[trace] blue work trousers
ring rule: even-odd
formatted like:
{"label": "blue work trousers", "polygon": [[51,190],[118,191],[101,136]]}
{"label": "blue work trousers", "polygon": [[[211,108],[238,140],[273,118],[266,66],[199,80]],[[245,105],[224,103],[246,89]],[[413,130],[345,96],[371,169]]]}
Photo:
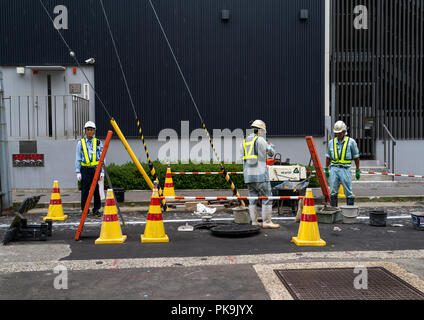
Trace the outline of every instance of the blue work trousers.
{"label": "blue work trousers", "polygon": [[330,166],[330,192],[332,197],[337,196],[340,187],[340,183],[342,184],[346,198],[354,198],[352,190],[352,175],[350,167]]}

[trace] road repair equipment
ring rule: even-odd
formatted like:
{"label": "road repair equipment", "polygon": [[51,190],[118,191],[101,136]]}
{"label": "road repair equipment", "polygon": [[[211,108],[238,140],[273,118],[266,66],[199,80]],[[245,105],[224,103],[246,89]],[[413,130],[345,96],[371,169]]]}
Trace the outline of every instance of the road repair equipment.
{"label": "road repair equipment", "polygon": [[169,242],[169,238],[165,233],[164,225],[160,203],[158,191],[157,183],[155,180],[155,185],[153,191],[149,208],[147,220],[144,234],[141,235],[141,243],[160,243]]}
{"label": "road repair equipment", "polygon": [[53,188],[47,216],[43,218],[44,221],[48,220],[57,221],[62,221],[66,220],[68,216],[64,214],[60,193],[59,182],[55,179],[53,186]]}
{"label": "road repair equipment", "polygon": [[89,208],[97,183],[104,161],[109,145],[113,132],[109,130],[104,144],[103,150],[100,157],[95,173],[90,189],[85,205],[77,232],[75,236],[75,240],[78,241],[80,236],[83,229],[84,224]]}
{"label": "road repair equipment", "polygon": [[165,183],[164,187],[163,196],[175,196],[174,184],[173,184],[171,168],[169,162],[168,165],[165,179]]}
{"label": "road repair equipment", "polygon": [[28,211],[34,208],[40,200],[41,196],[36,196],[25,199],[21,205],[15,217],[5,235],[3,240],[3,244],[5,245],[10,242],[14,241],[18,241],[28,239],[36,239],[42,241],[46,241],[48,237],[52,235],[52,220],[47,220],[39,225],[28,225],[27,220],[24,216]]}
{"label": "road repair equipment", "polygon": [[318,226],[313,194],[311,189],[307,189],[303,207],[302,216],[297,237],[293,237],[291,241],[295,243],[298,246],[326,246],[326,242],[320,238],[319,230]]}
{"label": "road repair equipment", "polygon": [[95,244],[119,244],[124,243],[128,236],[122,234],[120,225],[118,217],[116,204],[112,189],[108,189],[106,199],[106,205],[104,210],[103,219],[100,236],[96,241],[95,239]]}

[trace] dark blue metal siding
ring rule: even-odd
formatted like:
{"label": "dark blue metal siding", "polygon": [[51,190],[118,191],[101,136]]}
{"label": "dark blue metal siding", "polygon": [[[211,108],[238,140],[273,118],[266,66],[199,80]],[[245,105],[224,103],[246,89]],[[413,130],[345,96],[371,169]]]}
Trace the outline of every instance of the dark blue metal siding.
{"label": "dark blue metal siding", "polygon": [[[275,136],[324,136],[324,0],[235,0],[231,1],[189,0],[153,0],[155,6],[188,81],[208,129],[247,128],[250,120],[263,119],[269,127],[269,134]],[[148,2],[137,0],[104,0],[105,5],[140,119],[146,136],[156,136],[163,128],[173,128],[180,132],[180,120],[189,120],[191,130],[201,125]],[[95,0],[43,0],[52,15],[54,6],[61,4],[67,6],[69,13],[69,29],[61,31],[81,62],[90,57],[96,58],[95,73],[96,90],[127,136],[137,136],[136,124],[99,2]],[[57,64],[72,65],[73,61],[38,1],[32,0],[1,1],[0,22],[0,65],[20,65]],[[110,128],[107,116],[96,102],[96,118],[101,136]],[[299,9],[308,9],[310,18],[306,23],[299,19]],[[222,9],[229,9],[231,14],[229,22],[221,22],[220,15]]]}

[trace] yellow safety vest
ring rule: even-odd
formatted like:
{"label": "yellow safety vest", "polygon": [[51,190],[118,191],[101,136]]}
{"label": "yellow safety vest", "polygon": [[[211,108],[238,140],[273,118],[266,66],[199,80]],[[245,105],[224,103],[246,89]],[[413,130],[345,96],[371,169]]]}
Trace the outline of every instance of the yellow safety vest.
{"label": "yellow safety vest", "polygon": [[332,161],[333,164],[351,164],[351,161],[353,160],[345,160],[346,153],[350,138],[348,137],[346,137],[342,150],[342,153],[340,158],[338,153],[337,146],[337,142],[338,138],[335,138],[334,141],[334,153],[335,159],[333,160]]}
{"label": "yellow safety vest", "polygon": [[97,139],[95,138],[93,138],[93,161],[90,162],[89,156],[88,155],[87,146],[84,138],[82,138],[81,141],[83,149],[84,156],[85,162],[83,161],[81,162],[81,166],[87,167],[96,166],[98,165],[99,161],[96,161],[97,155]]}
{"label": "yellow safety vest", "polygon": [[[256,136],[252,141],[248,142],[246,142],[246,138],[243,143],[244,149],[244,155],[243,160],[255,159],[259,158],[257,154],[253,154],[254,149],[254,145],[256,141],[258,138],[258,136]],[[247,151],[247,147],[249,147],[249,151]]]}

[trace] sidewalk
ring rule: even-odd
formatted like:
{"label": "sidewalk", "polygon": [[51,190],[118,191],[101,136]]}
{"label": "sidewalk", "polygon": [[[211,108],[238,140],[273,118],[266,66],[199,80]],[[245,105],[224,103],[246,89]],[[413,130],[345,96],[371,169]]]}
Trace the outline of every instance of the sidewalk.
{"label": "sidewalk", "polygon": [[[416,182],[385,182],[353,182],[353,189],[357,202],[386,202],[397,201],[401,202],[420,201],[424,201],[424,183]],[[39,195],[45,195],[39,200],[38,208],[48,207],[51,195],[51,190],[19,190],[13,192],[13,201],[15,208],[28,197]],[[120,206],[127,207],[144,206],[150,204],[151,190],[133,190],[125,192],[124,201]],[[212,197],[219,196],[233,196],[230,189],[213,190],[209,189],[199,190],[180,190],[176,189],[176,196],[208,196]],[[78,208],[80,205],[81,192],[75,189],[61,189],[61,198],[63,206],[69,208]],[[313,193],[317,203],[322,203],[323,196],[320,188],[313,188]],[[240,196],[248,196],[247,190],[239,190]]]}

